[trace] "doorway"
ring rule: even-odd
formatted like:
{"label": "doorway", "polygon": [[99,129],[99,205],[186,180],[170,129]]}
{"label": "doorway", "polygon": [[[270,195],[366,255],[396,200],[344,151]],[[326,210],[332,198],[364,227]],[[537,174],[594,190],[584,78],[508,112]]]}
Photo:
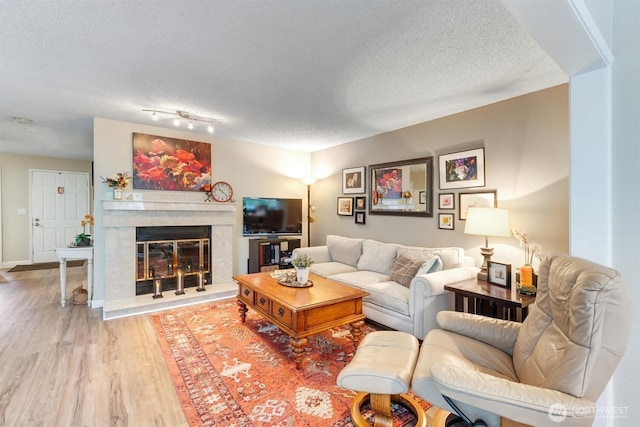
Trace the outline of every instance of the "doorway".
{"label": "doorway", "polygon": [[55,248],[68,246],[82,230],[80,223],[85,214],[90,214],[89,197],[89,173],[59,171],[31,170],[30,190],[31,194],[31,233],[32,263],[58,261]]}

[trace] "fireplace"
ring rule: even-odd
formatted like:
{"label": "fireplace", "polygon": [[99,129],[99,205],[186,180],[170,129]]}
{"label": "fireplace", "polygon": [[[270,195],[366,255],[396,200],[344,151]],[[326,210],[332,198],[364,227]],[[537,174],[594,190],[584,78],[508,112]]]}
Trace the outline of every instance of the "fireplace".
{"label": "fireplace", "polygon": [[[104,251],[104,318],[111,318],[132,313],[152,310],[145,305],[153,303],[161,305],[165,308],[187,304],[191,301],[206,299],[237,292],[237,286],[232,281],[233,253],[233,231],[236,207],[234,203],[205,203],[201,201],[188,200],[189,195],[172,194],[166,196],[153,193],[153,200],[147,200],[145,193],[142,200],[103,201]],[[186,294],[177,296],[172,292],[167,292],[165,298],[154,300],[151,295],[136,295],[138,269],[148,275],[148,268],[140,268],[136,258],[139,249],[137,228],[155,227],[165,229],[177,226],[204,226],[209,229],[208,242],[205,240],[198,246],[197,253],[209,251],[209,255],[203,255],[203,268],[208,261],[208,279],[206,285],[206,292],[198,292],[193,288],[188,288]],[[159,274],[169,275],[168,259],[164,267],[157,266]],[[192,235],[183,236],[171,240],[191,240]],[[191,261],[191,269],[200,268],[196,261]],[[185,251],[190,250],[193,254],[196,249],[184,247]],[[172,266],[175,275],[177,263]],[[184,268],[189,269],[189,264],[185,263]],[[170,286],[168,277],[165,285]],[[153,237],[154,241],[162,239]]]}
{"label": "fireplace", "polygon": [[194,287],[198,285],[199,275],[204,275],[204,283],[211,283],[211,274],[210,263],[211,257],[210,246],[211,226],[198,225],[200,226],[176,226],[136,227],[136,272],[135,277],[136,295],[148,294],[153,292],[154,280],[160,279],[163,291],[173,290],[177,289],[179,276],[183,282],[184,287]]}

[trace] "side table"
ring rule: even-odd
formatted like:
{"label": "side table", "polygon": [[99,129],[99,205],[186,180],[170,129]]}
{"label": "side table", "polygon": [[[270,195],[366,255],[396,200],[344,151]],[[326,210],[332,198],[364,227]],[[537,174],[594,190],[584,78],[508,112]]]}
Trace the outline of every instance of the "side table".
{"label": "side table", "polygon": [[55,249],[59,259],[60,265],[60,278],[61,300],[61,306],[65,308],[66,300],[66,260],[79,260],[84,259],[88,260],[87,273],[88,298],[87,303],[90,307],[93,295],[93,246],[87,246],[85,247],[61,247]]}
{"label": "side table", "polygon": [[[491,284],[485,281],[475,279],[471,279],[444,286],[444,288],[454,293],[455,297],[455,310],[460,312],[465,311],[465,298],[467,302],[467,312],[489,316],[507,320],[519,321],[523,321],[526,317],[528,313],[528,306],[535,302],[535,296],[531,296],[523,295],[511,289]],[[495,311],[492,309],[495,305]]]}

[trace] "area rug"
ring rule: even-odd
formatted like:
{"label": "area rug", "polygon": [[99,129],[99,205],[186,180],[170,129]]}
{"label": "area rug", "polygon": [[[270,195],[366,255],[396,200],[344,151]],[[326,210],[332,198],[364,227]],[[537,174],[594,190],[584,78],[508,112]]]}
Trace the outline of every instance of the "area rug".
{"label": "area rug", "polygon": [[[353,391],[339,388],[336,384],[337,375],[353,356],[353,347],[348,326],[333,329],[309,338],[303,368],[296,371],[287,335],[252,310],[247,313],[246,323],[241,322],[235,300],[193,306],[152,315],[152,319],[166,363],[190,426],[279,426],[284,427],[315,426],[353,427],[349,414],[349,405],[355,395]],[[404,407],[394,404],[395,426],[412,426],[415,422],[413,415]],[[365,325],[363,332],[368,333],[374,330],[373,326]],[[416,397],[425,410],[431,405]],[[371,412],[366,410],[368,418],[372,420]]]}
{"label": "area rug", "polygon": [[[28,271],[48,269],[59,268],[59,262],[46,262],[44,263],[38,263],[26,265],[16,265],[7,272],[15,272]],[[67,262],[67,267],[73,267],[82,266],[85,261],[83,260],[71,260]]]}

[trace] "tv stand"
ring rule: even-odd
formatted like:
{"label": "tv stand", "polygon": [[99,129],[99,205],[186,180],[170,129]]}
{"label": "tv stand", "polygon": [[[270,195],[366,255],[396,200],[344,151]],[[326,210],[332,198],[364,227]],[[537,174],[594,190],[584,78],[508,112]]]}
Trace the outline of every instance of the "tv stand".
{"label": "tv stand", "polygon": [[301,242],[300,238],[254,238],[249,240],[248,274],[281,269],[292,268],[291,264],[289,263],[293,250],[300,247]]}

